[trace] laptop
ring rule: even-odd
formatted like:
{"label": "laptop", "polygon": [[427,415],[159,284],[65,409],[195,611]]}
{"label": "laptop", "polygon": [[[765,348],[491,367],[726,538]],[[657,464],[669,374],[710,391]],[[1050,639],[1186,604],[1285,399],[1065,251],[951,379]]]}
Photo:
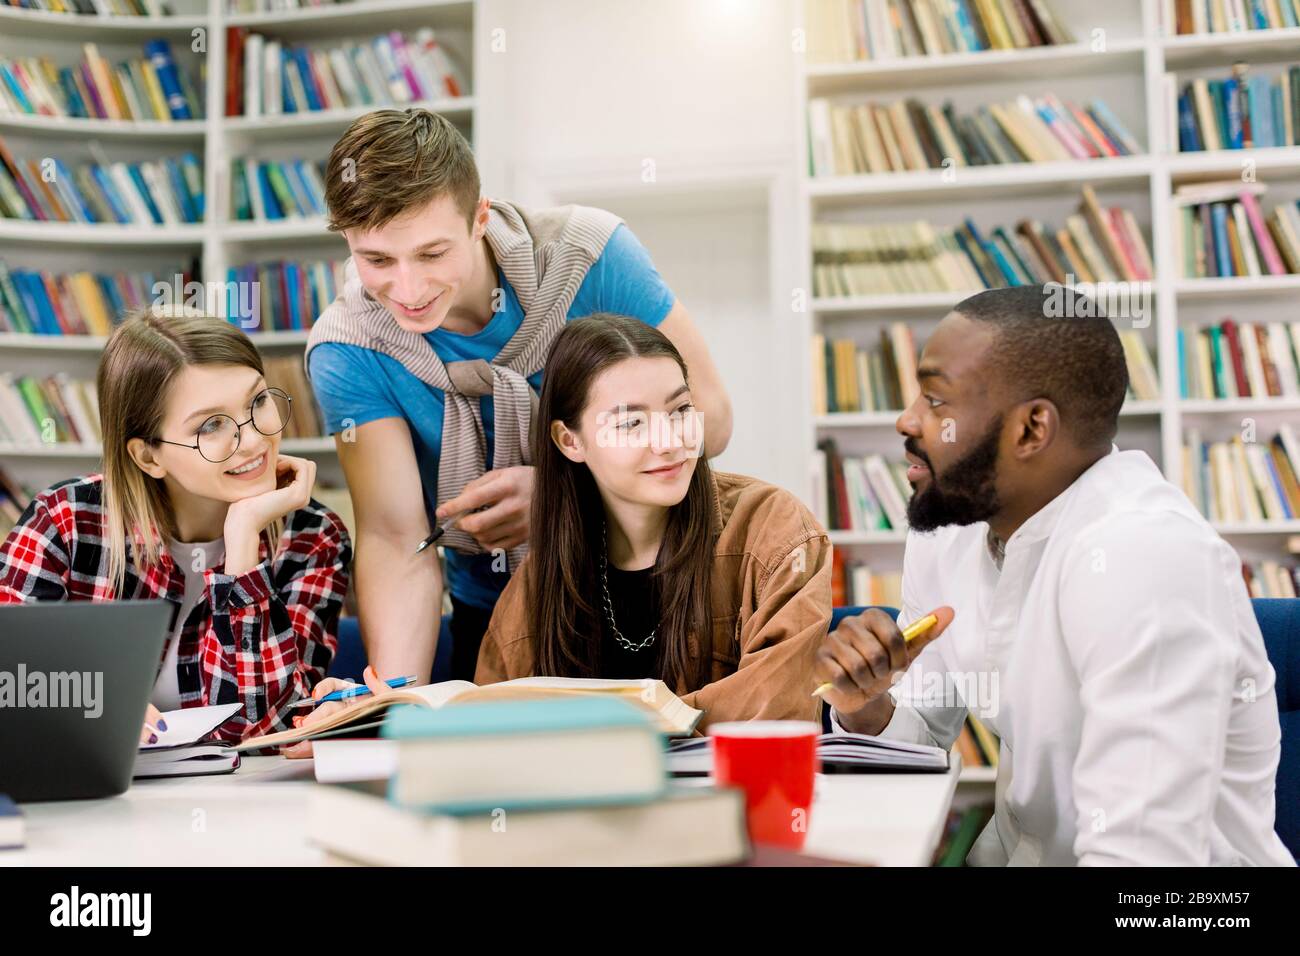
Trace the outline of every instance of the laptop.
{"label": "laptop", "polygon": [[0,606],[0,790],[19,802],[95,798],[121,794],[130,783],[145,714],[175,606],[169,602],[161,601],[55,602]]}

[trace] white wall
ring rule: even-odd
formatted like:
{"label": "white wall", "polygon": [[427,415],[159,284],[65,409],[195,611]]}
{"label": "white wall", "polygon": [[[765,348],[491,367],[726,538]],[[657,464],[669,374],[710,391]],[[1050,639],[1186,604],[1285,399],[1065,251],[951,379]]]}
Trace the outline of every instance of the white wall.
{"label": "white wall", "polygon": [[602,206],[622,216],[647,246],[660,271],[700,327],[731,394],[735,413],[733,440],[716,467],[755,475],[802,492],[807,458],[796,403],[806,401],[790,344],[798,329],[787,307],[797,245],[793,231],[796,147],[794,66],[791,48],[792,7],[786,0],[484,0],[480,22],[483,50],[479,153],[486,188],[523,203],[580,202]]}

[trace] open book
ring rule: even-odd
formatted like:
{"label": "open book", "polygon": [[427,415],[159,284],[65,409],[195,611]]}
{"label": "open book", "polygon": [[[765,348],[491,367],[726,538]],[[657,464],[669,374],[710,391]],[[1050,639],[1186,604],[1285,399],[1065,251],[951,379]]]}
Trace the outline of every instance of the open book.
{"label": "open book", "polygon": [[378,695],[364,697],[355,705],[339,711],[313,725],[243,740],[236,749],[245,750],[285,746],[379,724],[388,707],[398,704],[412,704],[434,708],[452,704],[538,699],[593,694],[615,695],[647,710],[653,715],[661,732],[673,736],[688,736],[693,732],[704,712],[687,705],[660,680],[613,680],[547,677],[532,677],[479,686],[467,681],[448,681],[435,684],[398,689]]}

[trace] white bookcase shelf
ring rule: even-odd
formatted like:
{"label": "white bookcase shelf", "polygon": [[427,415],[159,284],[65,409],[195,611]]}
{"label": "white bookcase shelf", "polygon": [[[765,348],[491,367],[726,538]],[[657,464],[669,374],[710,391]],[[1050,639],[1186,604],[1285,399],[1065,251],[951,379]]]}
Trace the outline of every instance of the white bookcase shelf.
{"label": "white bookcase shelf", "polygon": [[[324,159],[333,140],[356,118],[375,107],[356,107],[248,118],[225,116],[227,28],[242,27],[288,44],[337,42],[432,26],[466,81],[464,96],[412,103],[449,117],[480,149],[482,132],[476,96],[481,90],[482,65],[490,62],[480,0],[359,0],[327,6],[249,14],[226,14],[224,0],[179,0],[194,12],[163,18],[58,14],[0,6],[0,53],[28,55],[46,44],[66,52],[88,42],[139,50],[148,38],[166,37],[180,54],[202,35],[207,69],[203,91],[205,119],[137,122],[0,114],[0,137],[19,138],[55,155],[94,140],[129,160],[192,150],[204,160],[205,223],[151,227],[0,220],[0,258],[15,266],[59,271],[120,271],[124,256],[155,271],[200,256],[203,281],[224,283],[229,267],[247,262],[282,259],[343,258],[347,253],[342,238],[327,231],[323,217],[295,218],[267,223],[230,220],[230,162],[236,157]],[[0,371],[43,375],[62,370],[77,378],[92,378],[104,341],[102,337],[0,334]],[[100,458],[99,445],[60,444],[31,447],[0,446],[0,461],[21,481],[38,487]],[[315,456],[330,464],[332,480],[341,480],[332,438],[284,440],[281,447],[286,453]],[[307,332],[246,330],[261,349],[285,354],[304,348]]]}
{"label": "white bookcase shelf", "polygon": [[[1288,399],[1181,400],[1178,384],[1177,329],[1200,326],[1241,309],[1273,310],[1276,319],[1293,315],[1300,275],[1215,279],[1182,279],[1173,222],[1173,191],[1183,183],[1240,176],[1245,170],[1293,198],[1300,185],[1300,146],[1181,154],[1168,139],[1171,127],[1164,76],[1204,68],[1228,69],[1237,58],[1265,64],[1300,63],[1300,28],[1182,37],[1166,36],[1161,25],[1161,0],[1053,0],[1052,6],[1080,41],[1066,46],[847,63],[802,64],[797,75],[798,141],[800,284],[812,293],[811,225],[824,217],[838,221],[960,220],[968,206],[980,222],[1008,224],[1051,205],[1054,224],[1075,210],[1082,185],[1091,184],[1103,195],[1120,193],[1122,205],[1138,204],[1155,264],[1152,328],[1145,331],[1160,377],[1160,399],[1124,406],[1119,441],[1136,434],[1174,483],[1181,483],[1181,448],[1185,417],[1198,426],[1234,428],[1233,415],[1300,416],[1300,401]],[[1067,99],[1110,98],[1112,87],[1094,93],[1092,79],[1130,84],[1140,119],[1129,128],[1148,151],[1140,155],[1090,160],[812,178],[808,171],[807,104],[813,98],[890,102],[918,95],[932,102],[987,92],[987,100],[1006,100],[1020,92],[1055,92]],[[795,313],[809,343],[814,333],[868,342],[887,322],[908,321],[920,346],[926,331],[970,291],[810,299],[807,310]],[[810,456],[821,438],[834,437],[845,455],[877,450],[899,459],[903,452],[893,411],[816,415],[805,397],[804,434]],[[836,531],[830,539],[879,571],[901,569],[903,533]],[[1300,522],[1219,525],[1217,529],[1245,553],[1278,558],[1286,538],[1300,531]],[[810,477],[807,498],[820,510],[823,482]],[[805,350],[801,375],[811,397],[811,350]]]}

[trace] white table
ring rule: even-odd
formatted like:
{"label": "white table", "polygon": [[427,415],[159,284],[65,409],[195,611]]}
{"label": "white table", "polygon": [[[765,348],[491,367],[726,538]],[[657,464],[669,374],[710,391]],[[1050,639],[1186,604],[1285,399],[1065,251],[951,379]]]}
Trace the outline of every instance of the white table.
{"label": "white table", "polygon": [[[246,757],[240,770],[224,776],[138,780],[125,794],[108,799],[25,804],[26,848],[0,852],[0,866],[179,866],[298,866],[324,863],[324,852],[305,838],[305,808],[314,781],[312,761],[269,757]],[[805,850],[816,856],[885,865],[928,866],[939,841],[961,769],[956,754],[947,774],[819,775]]]}

